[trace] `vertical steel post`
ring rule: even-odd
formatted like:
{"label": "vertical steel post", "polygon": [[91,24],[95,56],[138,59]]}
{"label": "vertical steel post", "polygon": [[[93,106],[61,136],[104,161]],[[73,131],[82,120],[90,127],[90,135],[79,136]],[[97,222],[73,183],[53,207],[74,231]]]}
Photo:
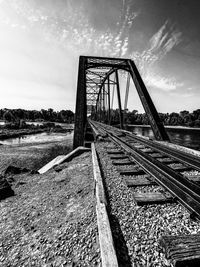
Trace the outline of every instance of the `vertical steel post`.
{"label": "vertical steel post", "polygon": [[110,125],[110,80],[108,76],[108,122]]}
{"label": "vertical steel post", "polygon": [[77,87],[76,106],[75,119],[74,134],[73,147],[74,149],[79,146],[83,146],[84,144],[84,134],[87,116],[86,96],[86,73],[85,69],[86,59],[84,56],[80,56],[79,61],[79,67],[78,76]]}
{"label": "vertical steel post", "polygon": [[95,115],[96,113],[95,117],[96,115],[96,119],[98,122],[98,104],[96,102],[95,110]]}
{"label": "vertical steel post", "polygon": [[99,96],[100,113],[100,122],[102,122],[102,89]]}
{"label": "vertical steel post", "polygon": [[126,90],[125,94],[124,107],[123,122],[125,126],[127,123],[127,110],[128,98],[129,94],[130,82],[130,73],[128,73],[127,79]]}
{"label": "vertical steel post", "polygon": [[123,117],[121,103],[120,89],[119,84],[118,72],[116,69],[115,73],[116,79],[117,92],[118,102],[119,112],[120,124],[120,128],[123,129]]}
{"label": "vertical steel post", "polygon": [[103,117],[102,115],[103,118],[102,119],[105,124],[105,84],[103,84],[102,91],[102,103],[103,109],[102,107],[103,113],[102,111]]}

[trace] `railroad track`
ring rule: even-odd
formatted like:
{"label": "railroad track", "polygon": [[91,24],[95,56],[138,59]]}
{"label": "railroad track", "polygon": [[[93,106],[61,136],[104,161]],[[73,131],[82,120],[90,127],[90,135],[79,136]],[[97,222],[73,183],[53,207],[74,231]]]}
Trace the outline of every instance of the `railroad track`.
{"label": "railroad track", "polygon": [[[163,190],[157,189],[157,194],[154,193],[150,194],[135,194],[135,199],[138,204],[146,204],[151,203],[173,201],[177,200],[188,209],[192,216],[200,219],[200,188],[199,183],[200,179],[200,161],[198,157],[160,144],[134,135],[128,132],[117,129],[113,127],[96,122],[90,121],[90,125],[98,136],[98,131],[101,136],[106,136],[116,145],[116,149],[108,152],[111,156],[114,165],[121,166],[121,174],[130,177],[125,179],[128,186],[144,186],[155,185],[155,183],[165,189]],[[131,175],[138,178],[136,179],[132,179]],[[190,175],[194,173],[199,174],[199,175]],[[158,191],[162,192],[160,195]]]}
{"label": "railroad track", "polygon": [[93,121],[89,122],[97,141],[95,145],[106,190],[106,198],[108,202],[107,208],[115,247],[119,265],[124,267],[137,266],[172,266],[176,267],[185,266],[200,266],[200,195],[200,165],[198,156],[183,151],[167,145],[134,135],[135,134]]}

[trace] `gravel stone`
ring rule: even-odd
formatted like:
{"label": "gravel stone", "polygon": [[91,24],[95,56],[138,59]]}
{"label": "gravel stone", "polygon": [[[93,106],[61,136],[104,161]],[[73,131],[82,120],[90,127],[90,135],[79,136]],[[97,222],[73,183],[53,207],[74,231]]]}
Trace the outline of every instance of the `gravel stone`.
{"label": "gravel stone", "polygon": [[0,266],[4,267],[21,266],[82,266],[98,266],[101,261],[98,239],[98,232],[96,218],[96,205],[93,184],[93,174],[91,152],[87,152],[78,157],[74,158],[70,163],[62,163],[62,169],[58,171],[53,169],[44,174],[37,174],[33,175],[23,174],[18,175],[17,180],[26,183],[17,187],[13,184],[15,195],[0,202],[0,227],[1,231],[0,246]]}
{"label": "gravel stone", "polygon": [[[160,237],[164,235],[179,235],[200,234],[200,223],[197,221],[193,221],[190,219],[190,215],[186,209],[178,203],[170,203],[155,205],[137,206],[134,201],[132,188],[128,188],[122,177],[117,170],[117,166],[113,166],[110,157],[107,153],[108,147],[115,147],[110,143],[97,143],[96,146],[102,167],[105,186],[108,203],[108,211],[117,255],[119,262],[119,266],[123,267],[130,266],[150,266],[154,267],[163,266],[170,266],[170,260],[166,259],[159,242]],[[149,186],[147,187],[139,187],[133,190],[146,190],[151,193],[151,190],[164,191],[164,190],[157,186]]]}

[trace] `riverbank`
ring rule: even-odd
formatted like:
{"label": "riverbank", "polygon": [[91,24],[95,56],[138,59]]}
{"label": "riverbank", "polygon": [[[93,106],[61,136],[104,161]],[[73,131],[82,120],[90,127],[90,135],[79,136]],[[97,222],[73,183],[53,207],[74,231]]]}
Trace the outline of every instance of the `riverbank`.
{"label": "riverbank", "polygon": [[0,173],[3,173],[8,166],[11,165],[22,168],[26,168],[34,170],[38,170],[39,169],[50,161],[54,158],[59,155],[63,155],[69,153],[72,149],[72,138],[61,141],[39,142],[29,143],[17,145],[4,145],[0,146]]}
{"label": "riverbank", "polygon": [[24,129],[14,130],[2,129],[4,130],[0,130],[0,140],[5,140],[5,139],[21,137],[21,136],[26,135],[41,133],[47,131],[47,129]]}
{"label": "riverbank", "polygon": [[45,132],[58,133],[67,133],[72,131],[72,129],[71,128],[63,127],[59,125],[56,125],[52,123],[48,123],[45,125],[36,126],[32,125],[28,125],[26,128],[18,129],[11,129],[7,128],[4,126],[0,128],[0,140],[4,140],[6,139],[22,137],[22,136],[27,135],[36,134]]}
{"label": "riverbank", "polygon": [[[200,131],[200,128],[194,127],[180,126],[164,125],[165,128],[170,129],[174,129],[181,130],[179,129],[184,130],[195,130]],[[151,128],[151,126],[149,125],[134,125],[128,124],[127,127],[138,127]]]}

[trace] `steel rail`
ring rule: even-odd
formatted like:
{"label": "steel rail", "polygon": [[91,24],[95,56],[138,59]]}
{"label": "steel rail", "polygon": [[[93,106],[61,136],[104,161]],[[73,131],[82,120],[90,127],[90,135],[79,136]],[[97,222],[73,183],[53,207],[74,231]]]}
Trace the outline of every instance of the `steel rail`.
{"label": "steel rail", "polygon": [[[129,154],[130,158],[138,164],[148,173],[155,178],[158,184],[165,188],[169,192],[192,213],[196,215],[200,220],[200,187],[187,179],[181,174],[176,172],[166,165],[147,154],[138,149],[133,147],[125,141],[123,141],[112,131],[104,128],[103,130],[107,132],[110,139],[119,146],[127,153]],[[101,127],[102,129],[102,124]]]}
{"label": "steel rail", "polygon": [[[190,154],[183,151],[177,151],[176,149],[169,147],[163,146],[162,144],[156,143],[150,140],[145,140],[145,139],[135,135],[133,137],[133,134],[127,131],[123,130],[116,129],[116,131],[122,132],[126,134],[126,136],[127,136],[133,139],[134,142],[136,140],[159,152],[163,153],[168,156],[178,160],[181,162],[186,164],[199,171],[200,171],[200,158],[195,156],[195,155]],[[100,127],[104,127],[104,125],[98,122],[98,124]],[[112,131],[112,127],[106,125],[106,128],[110,128]]]}
{"label": "steel rail", "polygon": [[150,140],[146,140],[141,138],[137,136],[132,136],[131,133],[127,133],[125,134],[134,140],[137,140],[143,143],[159,152],[161,152],[180,161],[186,164],[188,164],[194,168],[200,171],[200,158],[197,157],[191,154],[186,153],[182,151],[181,152],[174,149],[170,147],[164,147],[164,146],[157,143],[155,143]]}
{"label": "steel rail", "polygon": [[181,174],[177,173],[164,164],[153,158],[143,152],[136,149],[131,148],[129,145],[124,142],[120,141],[120,137],[114,137],[109,134],[111,139],[128,153],[131,155],[131,159],[135,161],[148,173],[155,178],[156,181],[176,198],[192,213],[196,214],[200,220],[200,187],[188,180],[183,176]]}

